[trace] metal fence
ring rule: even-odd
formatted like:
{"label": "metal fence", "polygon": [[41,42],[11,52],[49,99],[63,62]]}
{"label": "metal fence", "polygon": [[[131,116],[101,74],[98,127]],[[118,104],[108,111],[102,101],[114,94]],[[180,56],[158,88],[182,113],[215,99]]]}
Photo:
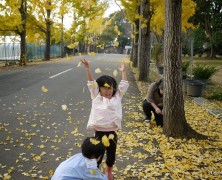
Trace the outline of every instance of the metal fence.
{"label": "metal fence", "polygon": [[[0,61],[16,61],[20,60],[20,43],[4,43],[0,44]],[[27,59],[28,61],[42,59],[44,58],[45,45],[39,46],[38,46],[34,44],[28,44],[27,42],[26,46],[27,54]],[[61,56],[61,50],[60,45],[51,45],[50,48],[50,57],[53,58]]]}

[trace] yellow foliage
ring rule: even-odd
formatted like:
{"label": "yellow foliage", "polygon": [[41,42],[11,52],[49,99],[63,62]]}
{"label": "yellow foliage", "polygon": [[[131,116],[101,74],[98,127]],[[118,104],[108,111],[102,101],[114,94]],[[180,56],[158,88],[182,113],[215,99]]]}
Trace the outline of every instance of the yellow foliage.
{"label": "yellow foliage", "polygon": [[89,52],[90,57],[91,56],[95,56],[95,52]]}
{"label": "yellow foliage", "polygon": [[115,31],[117,35],[120,35],[121,34],[119,30],[118,31],[118,26],[116,24],[114,27],[114,33]]}
{"label": "yellow foliage", "polygon": [[[166,1],[162,0],[157,0],[153,3],[155,3],[154,15],[152,16],[151,23],[151,28],[156,32],[161,35],[163,33],[164,23],[164,2]],[[195,13],[195,10],[196,4],[194,1],[190,0],[183,0],[182,3],[182,30],[185,31],[187,27],[188,28],[194,28],[194,26],[192,24],[188,23],[189,18]]]}
{"label": "yellow foliage", "polygon": [[76,46],[74,44],[70,44],[67,46],[69,49],[72,49]]}
{"label": "yellow foliage", "polygon": [[[164,23],[164,0],[151,0],[150,2],[151,6],[151,10],[155,13],[152,15],[151,22],[151,29],[153,29],[156,33],[161,35],[163,33]],[[121,0],[121,4],[124,6],[128,20],[132,22],[133,24],[138,18],[141,22],[142,20],[142,28],[146,27],[145,19],[139,14],[138,15],[138,10],[139,2],[136,0],[129,1],[123,0]],[[194,1],[190,0],[183,0],[182,3],[182,30],[185,31],[187,27],[188,28],[194,28],[192,24],[188,23],[189,18],[195,13],[195,9],[196,5]]]}
{"label": "yellow foliage", "polygon": [[114,43],[114,47],[118,47],[119,43],[120,42],[116,41]]}
{"label": "yellow foliage", "polygon": [[148,26],[144,23],[142,23],[141,27],[142,29],[147,27]]}
{"label": "yellow foliage", "polygon": [[103,29],[103,24],[104,18],[102,17],[96,16],[98,17],[94,17],[96,18],[89,21],[88,22],[87,27],[89,28],[89,32],[92,33],[97,34],[101,34]]}

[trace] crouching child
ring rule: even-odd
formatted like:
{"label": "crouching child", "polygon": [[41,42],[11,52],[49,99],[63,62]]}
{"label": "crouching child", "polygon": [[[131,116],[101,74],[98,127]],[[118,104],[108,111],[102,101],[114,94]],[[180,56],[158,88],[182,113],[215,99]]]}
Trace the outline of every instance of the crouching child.
{"label": "crouching child", "polygon": [[82,153],[79,153],[62,162],[57,168],[55,171],[54,175],[52,176],[51,180],[87,180],[89,179],[94,180],[107,180],[107,176],[104,174],[102,174],[98,168],[97,163],[105,152],[105,147],[102,142],[93,137],[87,137],[84,141],[81,146]]}

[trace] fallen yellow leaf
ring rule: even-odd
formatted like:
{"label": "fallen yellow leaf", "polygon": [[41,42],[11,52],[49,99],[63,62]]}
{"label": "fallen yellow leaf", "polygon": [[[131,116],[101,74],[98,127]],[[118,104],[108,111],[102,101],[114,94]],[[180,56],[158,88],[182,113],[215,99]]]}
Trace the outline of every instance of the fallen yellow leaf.
{"label": "fallen yellow leaf", "polygon": [[48,92],[48,90],[45,86],[42,86],[41,90],[43,91],[41,92],[46,92],[44,93]]}
{"label": "fallen yellow leaf", "polygon": [[102,72],[98,67],[96,70],[95,68],[95,73],[97,73],[97,74]]}
{"label": "fallen yellow leaf", "polygon": [[102,143],[103,143],[105,147],[109,147],[110,145],[110,143],[108,138],[105,134],[102,138]]}

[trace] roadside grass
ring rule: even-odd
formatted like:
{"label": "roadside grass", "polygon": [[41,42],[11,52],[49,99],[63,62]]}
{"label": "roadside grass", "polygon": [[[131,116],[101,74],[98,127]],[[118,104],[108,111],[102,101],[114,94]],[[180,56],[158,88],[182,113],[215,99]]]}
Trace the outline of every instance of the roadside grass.
{"label": "roadside grass", "polygon": [[[194,56],[192,64],[207,65],[216,67],[217,71],[210,79],[208,82],[207,86],[203,89],[203,97],[209,100],[214,101],[222,107],[222,77],[222,56],[218,56],[217,59],[210,59],[205,56],[201,57]],[[191,61],[189,57],[183,57],[183,60]]]}
{"label": "roadside grass", "polygon": [[[216,59],[211,59],[207,57],[204,55],[202,57],[194,56],[193,58],[193,62],[196,63],[204,64],[215,65],[217,64],[222,65],[222,56],[217,56]],[[182,57],[182,60],[188,60],[192,59],[188,56],[184,56],[186,57]]]}

